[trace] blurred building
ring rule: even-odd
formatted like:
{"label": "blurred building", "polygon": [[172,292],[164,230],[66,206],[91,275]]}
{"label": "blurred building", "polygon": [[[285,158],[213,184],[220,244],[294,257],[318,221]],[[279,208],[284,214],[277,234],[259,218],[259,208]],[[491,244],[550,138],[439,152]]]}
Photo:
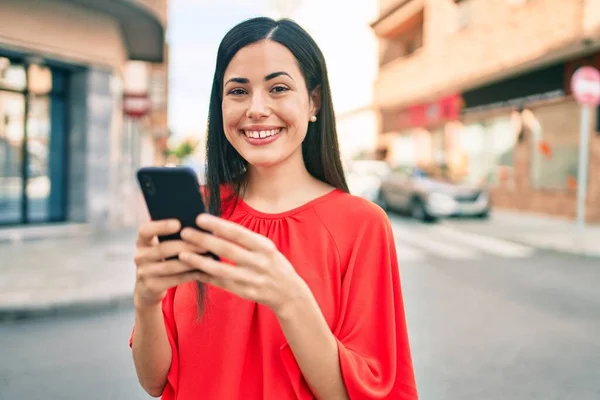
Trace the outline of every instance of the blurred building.
{"label": "blurred building", "polygon": [[377,115],[377,109],[371,105],[367,105],[356,109],[336,114],[336,119],[337,131],[339,140],[340,152],[345,161],[353,159],[368,158],[372,158],[377,146],[377,126],[378,122]]}
{"label": "blurred building", "polygon": [[110,229],[134,223],[136,192],[134,171],[138,166],[160,162],[160,147],[168,135],[166,115],[167,65],[165,34],[167,0],[3,0],[0,4],[0,227],[70,222],[83,223],[95,229]]}
{"label": "blurred building", "polygon": [[[391,163],[430,166],[447,165],[453,173],[475,183],[488,183],[492,188],[495,206],[569,217],[575,217],[579,134],[579,107],[571,94],[570,77],[580,65],[593,65],[600,69],[600,0],[379,0],[380,15],[371,25],[379,40],[379,73],[374,88],[375,103],[379,111],[379,146],[388,150],[387,156]],[[597,109],[592,116],[587,212],[587,221],[600,221],[600,140]]]}
{"label": "blurred building", "polygon": [[353,158],[366,156],[375,150],[377,135],[377,111],[372,105],[373,85],[377,75],[377,64],[378,44],[377,39],[369,24],[379,13],[376,1],[357,1],[350,7],[344,7],[344,17],[336,20],[335,29],[331,29],[330,16],[340,12],[340,5],[339,1],[285,0],[269,0],[272,17],[290,17],[302,25],[313,37],[325,55],[335,111],[338,139],[342,158],[347,161]]}

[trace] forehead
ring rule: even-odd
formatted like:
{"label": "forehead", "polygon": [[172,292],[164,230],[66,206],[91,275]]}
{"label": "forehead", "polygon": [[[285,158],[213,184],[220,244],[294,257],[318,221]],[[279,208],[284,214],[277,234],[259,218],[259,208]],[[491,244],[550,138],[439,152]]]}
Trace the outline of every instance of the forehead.
{"label": "forehead", "polygon": [[224,77],[226,81],[233,76],[247,78],[251,80],[256,79],[262,80],[269,73],[282,71],[288,73],[295,79],[301,76],[301,72],[297,62],[293,54],[285,46],[269,40],[266,40],[241,48],[232,59],[225,71]]}

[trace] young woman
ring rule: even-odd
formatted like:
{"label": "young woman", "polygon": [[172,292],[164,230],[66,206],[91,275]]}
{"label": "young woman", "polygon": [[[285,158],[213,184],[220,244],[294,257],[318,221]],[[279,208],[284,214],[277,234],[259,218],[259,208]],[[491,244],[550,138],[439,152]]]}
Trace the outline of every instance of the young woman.
{"label": "young woman", "polygon": [[[193,229],[181,230],[182,240],[158,244],[156,236],[180,231],[178,221],[154,221],[140,227],[136,259],[137,277],[134,294],[135,326],[130,342],[139,381],[149,394],[167,399],[247,400],[324,399],[417,399],[392,229],[385,213],[373,203],[348,194],[339,154],[333,108],[324,57],[312,38],[293,21],[256,18],[235,26],[224,38],[219,48],[210,104],[207,146],[207,184],[205,191],[211,213],[198,216],[197,225],[213,234]],[[208,251],[219,256],[220,261],[201,255]]]}

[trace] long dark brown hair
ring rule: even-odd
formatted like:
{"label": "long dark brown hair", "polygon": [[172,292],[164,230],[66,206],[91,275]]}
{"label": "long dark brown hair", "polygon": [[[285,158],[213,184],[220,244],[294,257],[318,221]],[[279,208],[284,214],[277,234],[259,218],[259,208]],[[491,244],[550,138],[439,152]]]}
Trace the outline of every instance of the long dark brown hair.
{"label": "long dark brown hair", "polygon": [[[347,186],[340,157],[333,104],[324,56],[316,43],[306,31],[292,20],[287,19],[275,20],[264,17],[257,17],[243,22],[232,28],[224,37],[218,49],[216,66],[210,100],[207,132],[206,153],[207,164],[206,173],[206,194],[209,212],[215,215],[222,215],[221,187],[226,184],[231,190],[231,200],[239,198],[247,184],[247,163],[228,141],[224,132],[222,113],[222,99],[224,73],[231,60],[240,49],[257,42],[267,39],[285,46],[295,57],[305,80],[309,97],[315,89],[320,90],[321,102],[316,122],[309,124],[306,136],[302,144],[302,152],[305,165],[309,173],[316,178],[348,193]],[[204,303],[205,291],[204,285],[198,282],[198,309],[202,313]]]}

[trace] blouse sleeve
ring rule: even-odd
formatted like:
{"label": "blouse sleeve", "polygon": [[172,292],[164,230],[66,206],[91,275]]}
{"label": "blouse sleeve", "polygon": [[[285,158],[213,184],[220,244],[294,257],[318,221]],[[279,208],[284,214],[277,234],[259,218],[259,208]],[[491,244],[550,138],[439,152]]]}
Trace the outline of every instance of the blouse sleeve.
{"label": "blouse sleeve", "polygon": [[[163,391],[162,398],[164,400],[176,399],[178,368],[179,365],[177,331],[176,329],[173,309],[175,293],[177,288],[173,286],[173,288],[168,289],[166,294],[162,301],[162,309],[168,340],[170,344],[172,354],[171,365],[167,377],[167,383]],[[130,347],[132,346],[133,340],[133,330],[129,342]]]}
{"label": "blouse sleeve", "polygon": [[362,223],[363,227],[353,232],[355,246],[349,252],[346,269],[342,279],[340,314],[333,330],[338,342],[339,357],[342,374],[350,399],[355,400],[373,400],[378,399],[413,400],[418,398],[407,331],[395,244],[391,227],[387,216],[380,210],[367,222]]}

